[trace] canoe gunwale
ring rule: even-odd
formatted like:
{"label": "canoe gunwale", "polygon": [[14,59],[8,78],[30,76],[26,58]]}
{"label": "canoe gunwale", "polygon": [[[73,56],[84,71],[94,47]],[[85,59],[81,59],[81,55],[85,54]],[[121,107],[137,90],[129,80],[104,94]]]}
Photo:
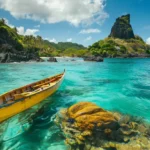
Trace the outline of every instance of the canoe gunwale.
{"label": "canoe gunwale", "polygon": [[[49,90],[54,87],[62,81],[64,77],[65,73],[65,71],[63,73],[47,78],[43,79],[45,80],[48,79],[52,78],[56,76],[56,77],[60,75],[62,75],[60,79],[58,79],[58,81],[53,85],[45,89],[43,89],[39,91],[36,91],[38,92],[31,94],[33,95],[28,95],[22,98],[15,100],[14,99],[12,103],[8,103],[1,105],[0,104],[0,109],[3,109],[4,107],[4,109],[8,107],[13,105],[14,104],[24,100],[30,97],[34,96],[43,92]],[[26,86],[29,86],[34,84],[35,83],[39,82],[39,81],[43,81],[44,80],[40,80],[36,82],[23,86],[19,88],[17,88],[8,92],[7,93],[11,92],[17,90]],[[0,95],[1,96],[3,96],[5,94],[7,94],[5,93],[2,95]]]}
{"label": "canoe gunwale", "polygon": [[31,86],[41,81],[42,81],[56,77],[60,75],[62,75],[63,76],[65,72],[65,70],[63,73],[59,74],[46,78],[45,79],[36,81],[32,83],[28,84],[24,86],[18,87],[20,88],[16,88],[12,90],[11,90],[8,92],[6,92],[2,94],[0,94],[0,98],[1,97],[7,94],[18,90],[26,87]]}

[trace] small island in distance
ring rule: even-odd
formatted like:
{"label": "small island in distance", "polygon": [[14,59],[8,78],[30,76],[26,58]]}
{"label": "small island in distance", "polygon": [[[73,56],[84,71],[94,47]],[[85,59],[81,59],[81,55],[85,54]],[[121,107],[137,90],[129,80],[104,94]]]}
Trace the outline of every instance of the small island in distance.
{"label": "small island in distance", "polygon": [[140,36],[134,34],[134,32],[130,23],[130,15],[128,14],[117,18],[111,30],[111,32],[109,36],[103,40],[96,42],[87,48],[82,45],[76,43],[66,42],[53,43],[43,39],[42,38],[41,36],[34,37],[33,35],[27,36],[19,35],[17,32],[17,28],[12,28],[7,25],[6,24],[4,19],[1,19],[0,22],[0,63],[5,63],[25,61],[43,61],[39,58],[42,57],[54,57],[58,56],[83,57],[83,58],[88,57],[92,57],[92,60],[94,60],[93,57],[114,58],[118,57],[122,58],[143,57],[150,57],[150,45],[147,45],[144,41]]}
{"label": "small island in distance", "polygon": [[113,26],[111,30],[111,32],[109,36],[103,40],[98,41],[88,48],[90,52],[94,55],[99,55],[103,57],[112,57],[110,58],[119,57],[124,57],[122,58],[131,57],[149,57],[150,51],[150,45],[147,45],[144,41],[140,36],[134,34],[132,27],[130,23],[130,15],[128,14],[126,15],[124,15],[116,19],[116,21]]}

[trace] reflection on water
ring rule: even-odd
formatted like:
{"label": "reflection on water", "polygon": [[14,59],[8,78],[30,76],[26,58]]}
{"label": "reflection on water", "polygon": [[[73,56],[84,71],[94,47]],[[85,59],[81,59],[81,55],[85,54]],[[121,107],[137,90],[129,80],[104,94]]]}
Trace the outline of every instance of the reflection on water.
{"label": "reflection on water", "polygon": [[84,62],[80,60],[74,61],[65,61],[61,60],[56,63],[40,63],[8,64],[0,64],[0,71],[0,88],[0,93],[2,93],[12,89],[61,72],[66,68],[66,74],[65,79],[62,85],[56,93],[38,105],[12,118],[8,121],[0,125],[0,137],[1,141],[0,146],[0,150],[63,150],[67,148],[64,142],[64,138],[58,127],[53,122],[56,113],[62,108],[66,108],[79,101],[88,101],[93,102],[107,110],[115,110],[132,115],[141,117],[146,120],[150,121],[150,76],[150,59],[105,59],[104,63]]}

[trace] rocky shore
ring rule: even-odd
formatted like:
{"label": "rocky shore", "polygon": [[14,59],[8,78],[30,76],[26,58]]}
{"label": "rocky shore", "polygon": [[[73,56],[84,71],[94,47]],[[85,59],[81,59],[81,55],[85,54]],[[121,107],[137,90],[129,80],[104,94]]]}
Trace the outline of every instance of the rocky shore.
{"label": "rocky shore", "polygon": [[[0,63],[6,63],[21,62],[45,62],[45,60],[39,57],[38,54],[34,53],[30,53],[23,51],[18,51],[11,46],[7,44],[2,44],[4,45],[0,46]],[[50,58],[46,61],[51,62],[57,62],[57,59],[54,57],[48,57]]]}
{"label": "rocky shore", "polygon": [[57,62],[57,59],[54,57],[48,57],[50,58],[46,61],[51,62]]}
{"label": "rocky shore", "polygon": [[31,61],[38,61],[36,60],[40,59],[38,55],[35,53],[30,53],[23,51],[19,51],[12,47],[11,45],[7,44],[4,44],[0,45],[0,63],[6,63],[17,62],[26,61],[24,62],[29,61],[33,60]]}
{"label": "rocky shore", "polygon": [[105,58],[150,58],[150,54],[122,54],[122,56],[108,57]]}
{"label": "rocky shore", "polygon": [[103,58],[99,56],[90,56],[82,58],[85,60],[83,61],[92,61],[99,62],[103,62]]}
{"label": "rocky shore", "polygon": [[70,146],[70,150],[149,150],[150,148],[150,125],[147,124],[143,122],[135,117],[132,117],[127,115],[123,115],[119,113],[115,112],[111,112],[107,111],[92,103],[88,102],[80,102],[66,109],[63,109],[58,112],[55,121],[62,131],[66,139],[66,141],[65,139],[66,144]]}

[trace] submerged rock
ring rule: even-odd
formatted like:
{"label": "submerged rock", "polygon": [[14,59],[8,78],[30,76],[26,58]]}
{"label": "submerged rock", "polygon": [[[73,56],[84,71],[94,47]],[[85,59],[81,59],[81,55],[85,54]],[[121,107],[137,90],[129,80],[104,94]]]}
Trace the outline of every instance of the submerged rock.
{"label": "submerged rock", "polygon": [[101,128],[99,127],[105,128],[109,128],[107,127],[113,128],[111,127],[116,128],[118,124],[115,118],[112,114],[113,113],[108,112],[94,104],[89,102],[81,102],[77,104],[72,106],[68,109],[68,117],[74,119],[77,124],[78,128],[80,128],[82,130],[86,130],[91,129],[89,130],[96,128],[96,127]]}
{"label": "submerged rock", "polygon": [[150,149],[150,138],[149,133],[148,135],[150,129],[145,127],[144,125],[134,121],[128,116],[124,116],[118,113],[115,113],[107,111],[93,103],[89,102],[81,102],[72,106],[67,109],[63,109],[61,110],[57,113],[55,121],[57,124],[61,129],[66,139],[66,144],[70,145],[70,149],[73,150],[79,149],[86,150],[90,150],[101,149],[106,150],[110,149],[121,150],[136,150],[134,149],[141,150],[146,150]]}

